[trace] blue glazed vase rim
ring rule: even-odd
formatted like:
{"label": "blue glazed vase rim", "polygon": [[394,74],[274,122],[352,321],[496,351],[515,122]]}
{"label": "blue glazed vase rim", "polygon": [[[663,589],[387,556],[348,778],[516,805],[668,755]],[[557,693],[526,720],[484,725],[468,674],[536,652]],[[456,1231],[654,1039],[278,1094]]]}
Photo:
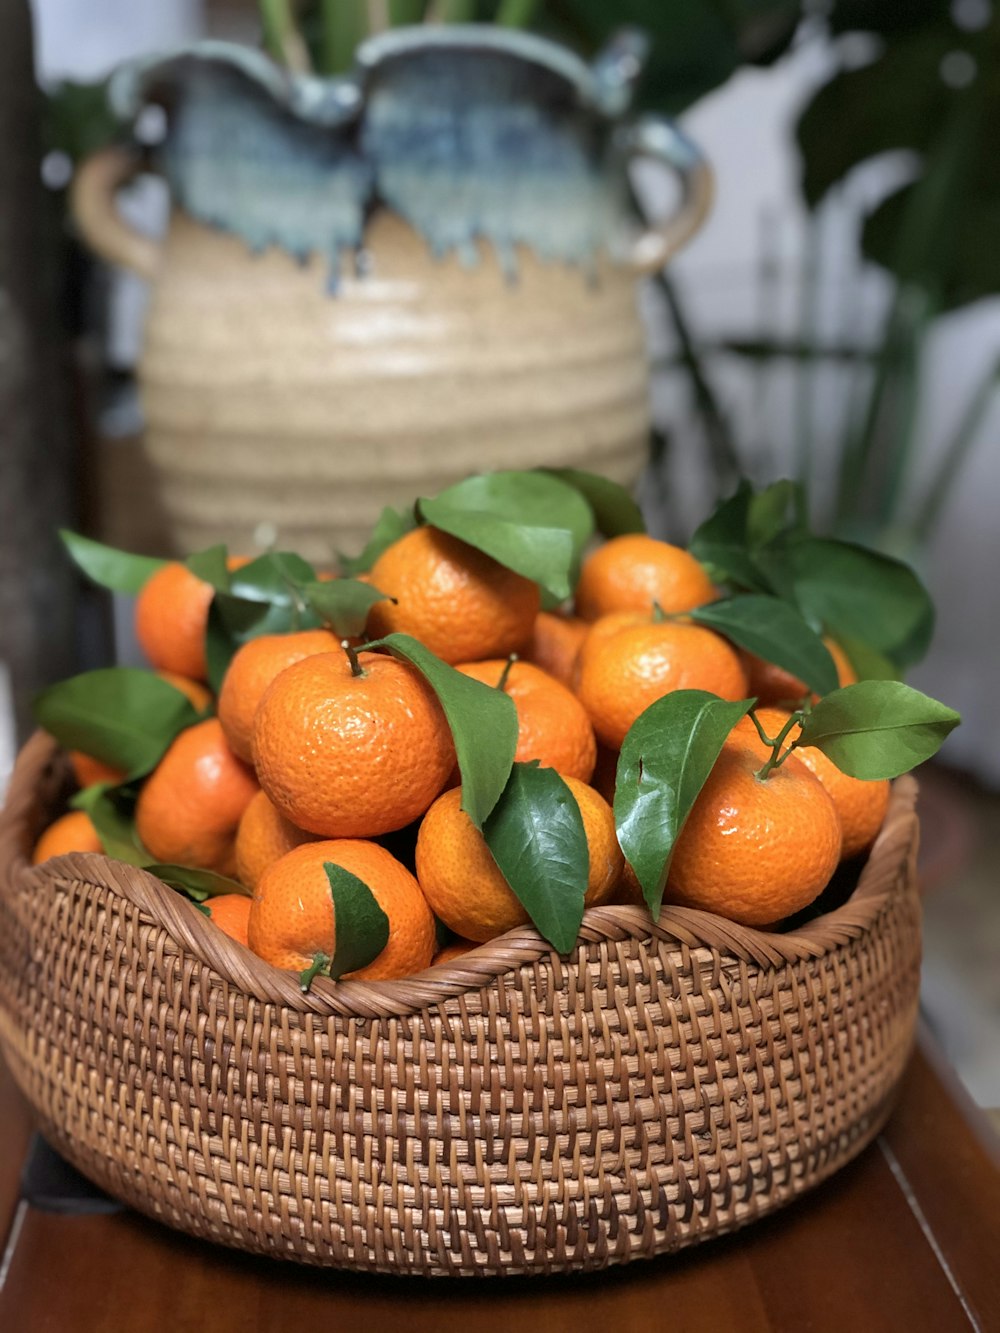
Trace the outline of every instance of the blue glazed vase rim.
{"label": "blue glazed vase rim", "polygon": [[133,119],[145,105],[149,92],[189,65],[219,65],[237,71],[301,120],[330,127],[355,119],[364,104],[367,82],[383,63],[411,54],[433,51],[505,54],[545,69],[561,77],[575,91],[580,103],[611,119],[626,111],[648,47],[645,36],[632,28],[621,31],[590,65],[568,48],[535,34],[498,28],[488,24],[402,26],[366,40],[357,48],[354,68],[346,74],[328,77],[287,71],[263,51],[236,43],[207,39],[128,61],[116,69],[109,80],[108,99],[113,112],[123,120]]}

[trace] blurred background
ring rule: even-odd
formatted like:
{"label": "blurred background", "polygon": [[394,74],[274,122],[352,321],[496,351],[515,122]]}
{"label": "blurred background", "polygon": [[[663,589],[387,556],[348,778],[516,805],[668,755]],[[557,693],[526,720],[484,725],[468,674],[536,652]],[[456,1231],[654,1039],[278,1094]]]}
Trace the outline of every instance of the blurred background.
{"label": "blurred background", "polygon": [[[27,725],[30,692],[49,679],[132,654],[122,611],[77,585],[51,534],[63,524],[132,550],[165,552],[172,538],[145,440],[137,370],[143,351],[150,284],[89,250],[69,208],[74,179],[87,156],[125,137],[153,146],[165,136],[163,107],[147,105],[125,125],[108,110],[107,76],[121,61],[164,51],[207,36],[269,49],[290,67],[330,73],[349,67],[355,42],[391,19],[495,19],[561,39],[590,60],[622,24],[647,30],[651,50],[634,94],[637,109],[673,115],[709,159],[716,176],[715,209],[688,248],[638,290],[650,361],[652,417],[644,431],[638,494],[655,532],[680,542],[741,474],[760,485],[784,476],[803,480],[817,525],[911,561],[930,586],[940,613],[934,646],[910,681],[964,713],[934,769],[922,775],[927,923],[924,999],[929,1018],[977,1102],[1000,1107],[1000,900],[995,887],[1000,819],[1000,711],[993,702],[999,629],[1000,373],[1000,160],[994,144],[1000,104],[1000,16],[991,0],[744,0],[721,6],[709,0],[556,0],[534,3],[312,3],[295,8],[268,0],[87,0],[0,0],[0,569],[0,790]],[[154,239],[167,229],[172,194],[159,172],[139,170],[117,202],[127,223]],[[640,162],[631,184],[645,211],[658,217],[676,206],[675,188],[659,168]],[[262,511],[256,539],[267,545],[271,515]]]}

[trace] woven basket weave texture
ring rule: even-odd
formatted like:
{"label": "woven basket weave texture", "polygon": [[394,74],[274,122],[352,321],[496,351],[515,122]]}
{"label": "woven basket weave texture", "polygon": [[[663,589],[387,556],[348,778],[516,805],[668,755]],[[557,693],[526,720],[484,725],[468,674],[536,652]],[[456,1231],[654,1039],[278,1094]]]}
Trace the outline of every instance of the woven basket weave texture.
{"label": "woven basket weave texture", "polygon": [[192,1234],[255,1252],[345,1268],[429,1274],[536,1273],[590,1269],[665,1252],[731,1230],[792,1200],[854,1157],[883,1124],[911,1047],[919,986],[920,914],[915,875],[915,783],[896,782],[885,829],[846,905],[790,935],[760,933],[690,909],[665,908],[655,927],[639,908],[600,908],[587,912],[577,950],[560,959],[532,929],[517,930],[449,965],[397,983],[317,982],[310,993],[223,936],[183,898],[147,873],[97,855],[72,854],[30,869],[25,853],[57,798],[66,767],[49,740],[38,735],[20,758],[0,828],[0,1041],[11,1069],[51,1142],[90,1179],[139,1210]]}

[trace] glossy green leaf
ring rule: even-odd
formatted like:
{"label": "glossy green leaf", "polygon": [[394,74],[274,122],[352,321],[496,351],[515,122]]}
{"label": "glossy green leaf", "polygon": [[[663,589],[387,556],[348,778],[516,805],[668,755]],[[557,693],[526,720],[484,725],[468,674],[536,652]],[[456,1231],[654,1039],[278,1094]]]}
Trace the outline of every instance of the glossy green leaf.
{"label": "glossy green leaf", "polygon": [[418,501],[418,511],[428,523],[472,545],[519,574],[539,584],[560,601],[570,595],[583,548],[593,532],[594,518],[589,504],[575,488],[547,473],[510,471],[473,476],[443,491],[438,497]]}
{"label": "glossy green leaf", "polygon": [[62,528],[59,535],[75,564],[94,582],[113,591],[132,594],[138,593],[151,576],[168,562],[162,559],[125,552]]}
{"label": "glossy green leaf", "polygon": [[370,649],[385,648],[395,656],[410,663],[423,675],[441,703],[453,737],[462,783],[462,808],[480,829],[497,803],[510,775],[517,743],[518,727],[515,705],[507,694],[464,675],[439,659],[417,640],[405,634],[393,633],[368,645]]}
{"label": "glossy green leaf", "polygon": [[682,690],[663,696],[643,712],[630,729],[623,742],[617,770],[614,810],[619,842],[640,883],[646,901],[654,918],[658,917],[674,847],[686,819],[732,729],[749,710],[753,701],[727,702],[705,691]]}
{"label": "glossy green leaf", "polygon": [[750,509],[754,496],[748,483],[742,482],[736,493],[722,503],[696,530],[690,541],[689,550],[704,565],[715,582],[729,584],[737,588],[765,592],[773,591],[770,583],[757,566],[751,553],[749,533]]}
{"label": "glossy green leaf", "polygon": [[322,621],[303,596],[303,587],[317,582],[313,566],[295,554],[286,552],[269,552],[231,574],[229,592],[217,592],[210,608],[206,632],[206,657],[210,685],[218,692],[230,660],[241,645],[262,635],[283,633],[318,627]]}
{"label": "glossy green leaf", "polygon": [[172,887],[185,893],[198,902],[216,896],[235,894],[251,897],[251,891],[239,882],[215,872],[196,867],[150,861],[143,867]]}
{"label": "glossy green leaf", "polygon": [[371,890],[362,880],[334,862],[324,861],[324,869],[328,877],[334,908],[335,936],[334,956],[330,964],[330,975],[335,979],[364,967],[373,961],[385,948],[389,938],[389,919],[376,900]]}
{"label": "glossy green leaf", "polygon": [[789,544],[788,551],[796,601],[804,615],[817,619],[835,638],[857,640],[901,666],[912,665],[925,654],[933,631],[934,611],[930,596],[912,569],[902,562],[851,543],[825,538],[807,537]]}
{"label": "glossy green leaf", "polygon": [[301,585],[301,593],[306,603],[324,625],[329,626],[333,632],[342,637],[355,637],[363,633],[371,607],[379,601],[386,600],[386,596],[371,585],[357,580],[344,578],[329,581],[305,583]]}
{"label": "glossy green leaf", "polygon": [[87,672],[49,687],[35,697],[34,719],[66,749],[78,749],[135,777],[149,773],[178,733],[202,718],[185,695],[153,672],[129,667],[113,667]]}
{"label": "glossy green leaf", "polygon": [[820,700],[804,722],[797,744],[818,747],[843,771],[856,778],[871,780],[897,777],[931,758],[961,719],[956,711],[898,681],[869,680],[840,689]]}
{"label": "glossy green leaf", "polygon": [[517,762],[498,803],[483,827],[484,838],[503,876],[541,934],[559,953],[567,953],[575,944],[582,919],[589,871],[589,853],[582,817],[573,793],[555,770]]}
{"label": "glossy green leaf", "polygon": [[640,508],[629,492],[618,483],[597,474],[574,468],[543,469],[543,471],[576,489],[588,503],[591,509],[596,530],[608,538],[634,533],[645,533],[647,529]]}
{"label": "glossy green leaf", "polygon": [[895,680],[901,678],[899,671],[889,659],[861,641],[842,635],[838,639],[839,645],[846,655],[859,681],[872,679],[877,680]]}
{"label": "glossy green leaf", "polygon": [[85,811],[91,819],[107,855],[135,866],[146,866],[152,858],[140,842],[135,826],[134,815],[136,792],[126,787],[101,782],[74,794],[70,802],[73,808]]}
{"label": "glossy green leaf", "polygon": [[190,571],[218,591],[227,592],[231,589],[231,575],[227,562],[228,551],[225,545],[220,544],[189,556],[184,562]]}
{"label": "glossy green leaf", "polygon": [[357,557],[349,557],[337,552],[338,564],[342,573],[350,577],[369,571],[382,553],[416,526],[416,519],[412,509],[400,511],[385,506],[363,551]]}
{"label": "glossy green leaf", "polygon": [[751,548],[766,545],[788,530],[799,526],[797,515],[805,505],[801,484],[788,480],[780,480],[751,497],[747,514],[747,541]]}
{"label": "glossy green leaf", "polygon": [[819,636],[793,607],[776,597],[759,594],[746,594],[718,601],[691,611],[692,620],[721,634],[738,646],[789,672],[808,686],[810,690],[822,695],[838,688],[838,674],[831,655]]}

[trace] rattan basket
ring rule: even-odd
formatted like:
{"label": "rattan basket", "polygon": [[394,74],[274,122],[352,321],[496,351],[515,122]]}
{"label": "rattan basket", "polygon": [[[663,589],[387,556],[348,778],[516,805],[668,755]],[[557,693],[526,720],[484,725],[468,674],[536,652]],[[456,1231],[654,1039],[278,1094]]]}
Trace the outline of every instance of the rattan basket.
{"label": "rattan basket", "polygon": [[915,783],[899,779],[878,843],[848,903],[794,934],[763,934],[693,910],[666,908],[654,928],[642,910],[621,907],[588,910],[576,952],[560,959],[531,928],[515,931],[450,965],[390,984],[316,982],[311,992],[228,940],[182,897],[148,874],[98,855],[68,855],[31,870],[24,855],[65,781],[65,764],[49,741],[37,735],[21,754],[0,826],[0,1039],[11,1070],[52,1143],[94,1182],[142,1212],[195,1235],[258,1253],[344,1268],[427,1274],[509,1274],[583,1270],[667,1252],[736,1228],[796,1198],[855,1156],[885,1120],[910,1049],[919,997],[920,913],[915,874]]}

